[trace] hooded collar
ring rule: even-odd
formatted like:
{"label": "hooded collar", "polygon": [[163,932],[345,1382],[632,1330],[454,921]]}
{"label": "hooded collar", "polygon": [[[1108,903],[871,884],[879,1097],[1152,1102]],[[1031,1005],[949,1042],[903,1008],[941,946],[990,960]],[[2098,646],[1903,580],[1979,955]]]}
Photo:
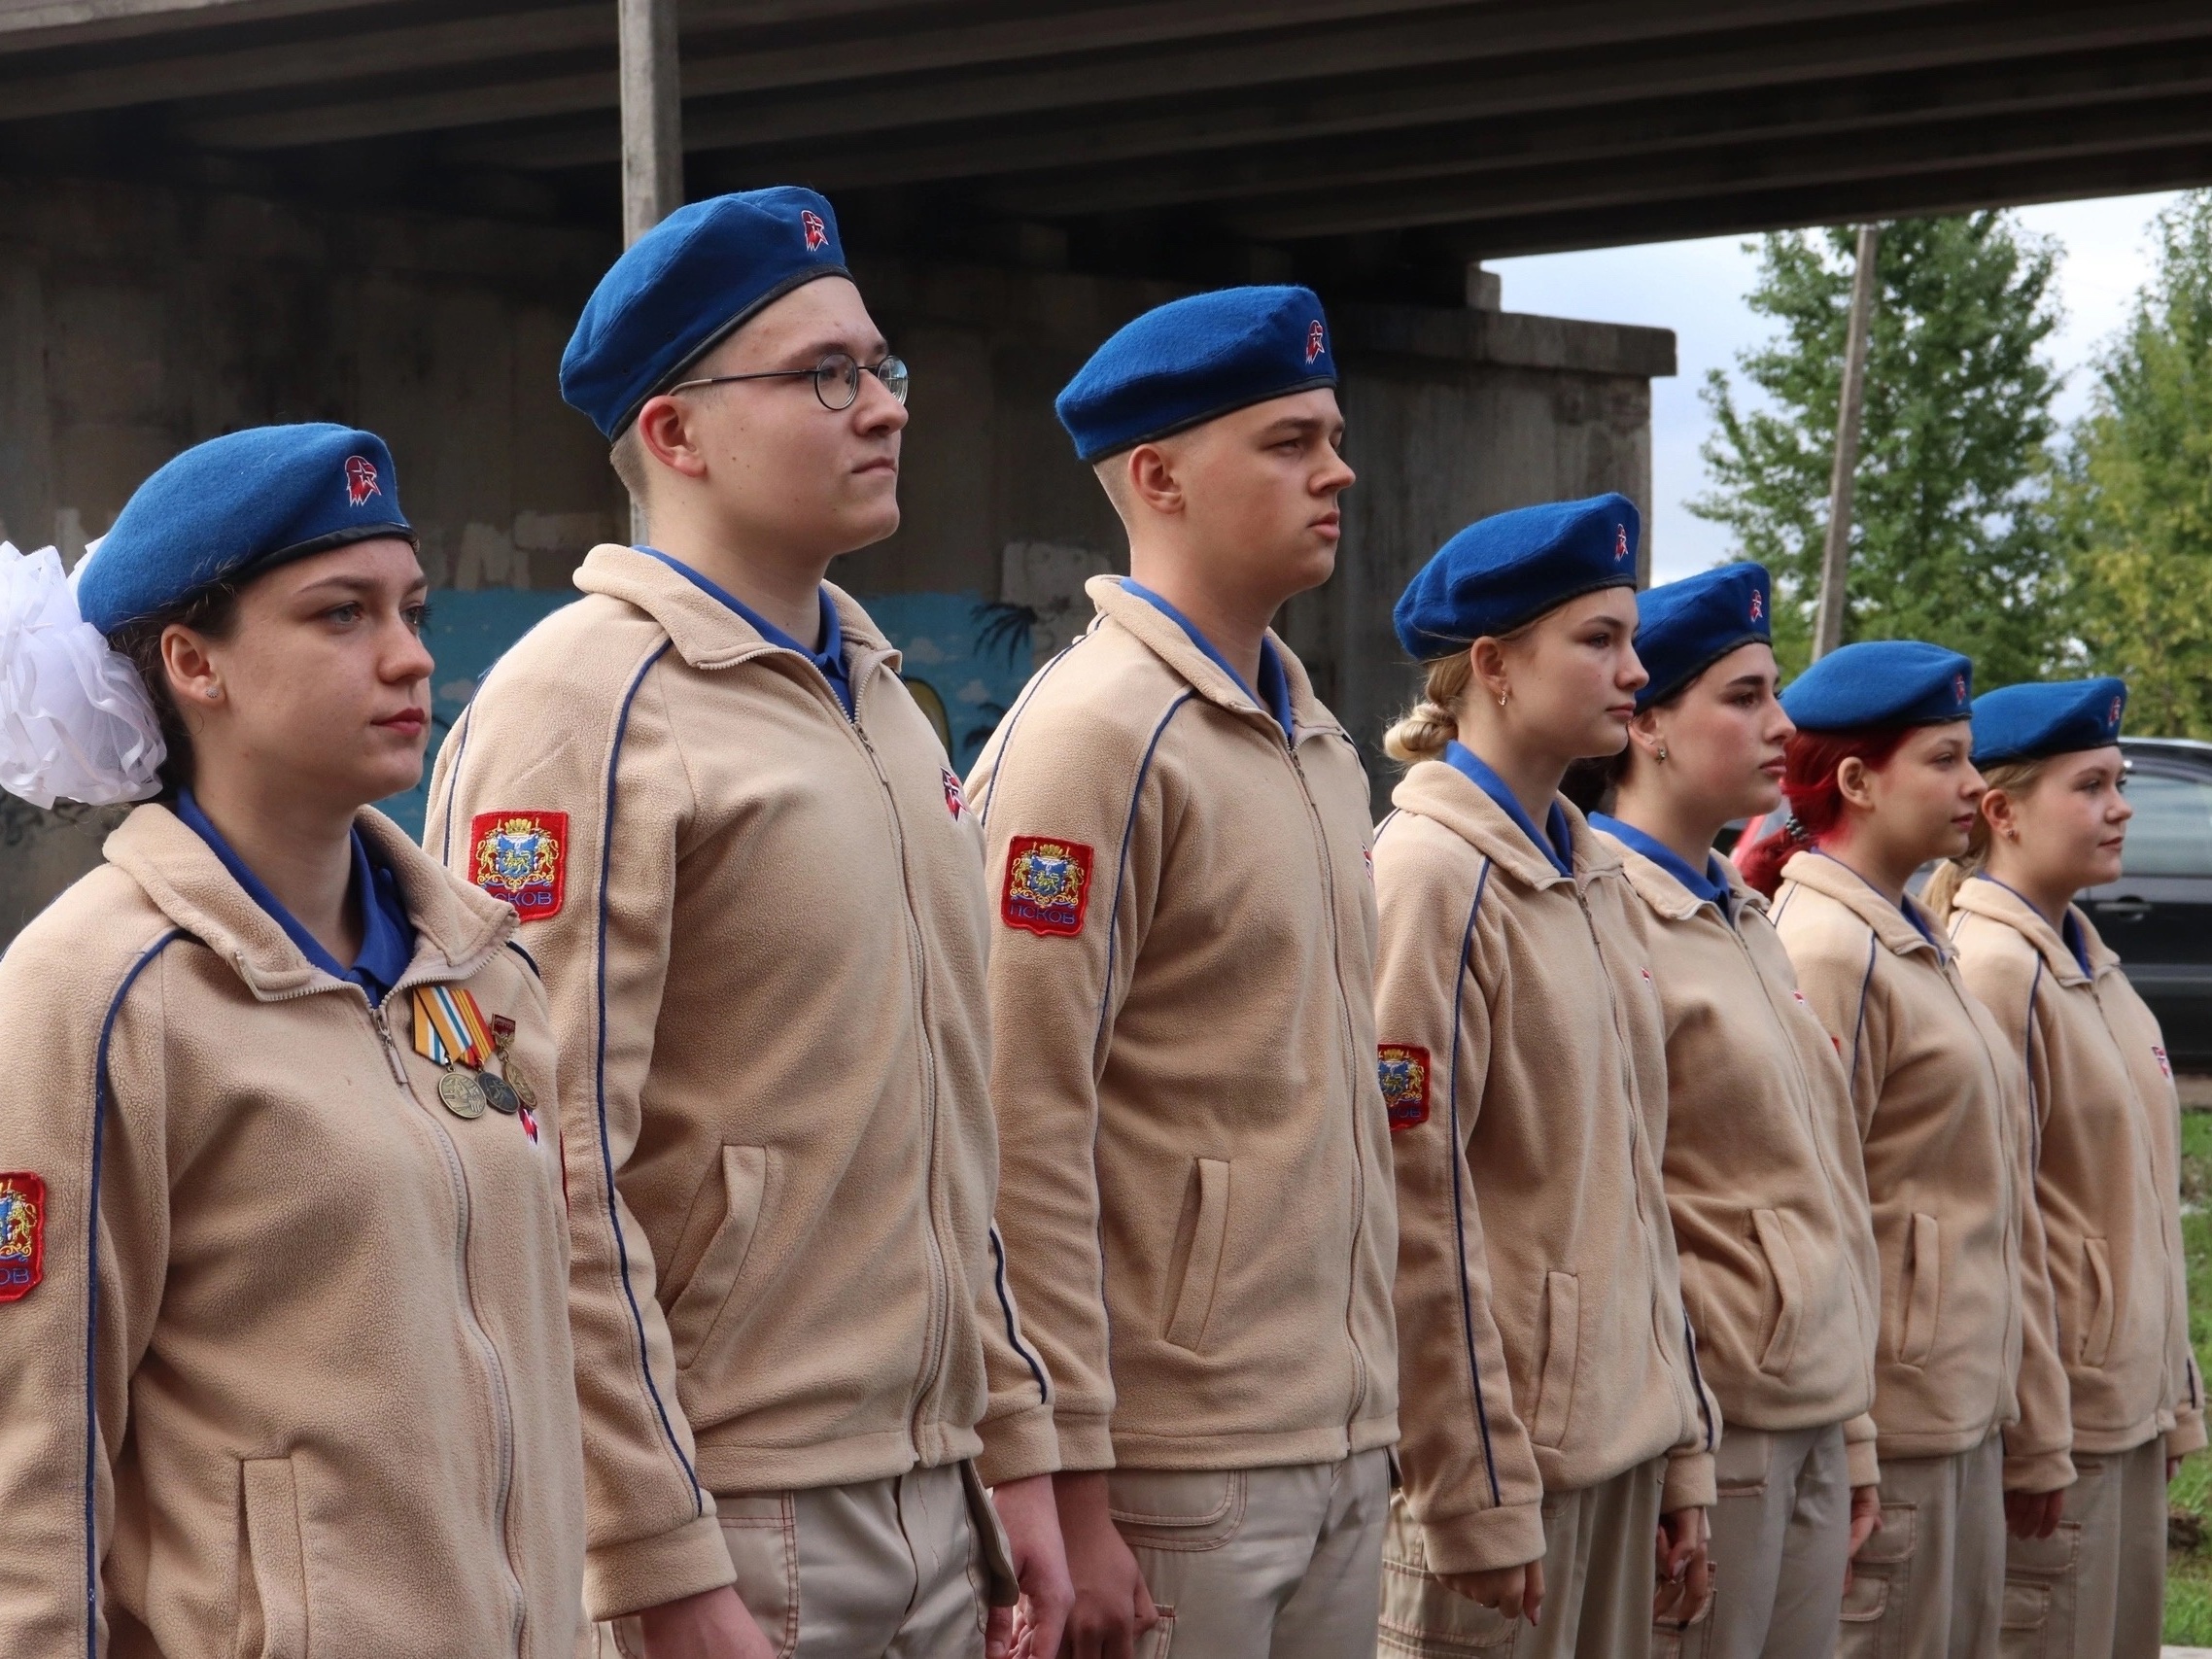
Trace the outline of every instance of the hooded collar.
{"label": "hooded collar", "polygon": [[1683,877],[1688,867],[1668,847],[1635,827],[1602,813],[1590,816],[1591,827],[1620,844],[1623,865],[1631,884],[1655,913],[1672,919],[1685,919],[1710,907],[1725,921],[1731,921],[1746,908],[1766,909],[1765,899],[1744,882],[1733,863],[1716,852],[1709,855],[1707,874],[1694,888]]}
{"label": "hooded collar", "polygon": [[1642,865],[1648,865],[1690,898],[1690,909],[1711,904],[1726,921],[1734,913],[1734,888],[1728,880],[1728,860],[1708,848],[1705,869],[1693,869],[1665,842],[1603,812],[1590,813],[1590,827],[1618,841],[1633,856],[1620,860],[1636,889],[1652,903],[1652,909],[1667,909],[1651,897],[1640,877]]}
{"label": "hooded collar", "polygon": [[1954,909],[2011,925],[2039,951],[2051,975],[2064,985],[2089,984],[2106,967],[2119,962],[2078,906],[2069,906],[2068,916],[2078,932],[2090,967],[2088,973],[2060,931],[2014,888],[1983,874],[1961,882],[1953,902]]}
{"label": "hooded collar", "polygon": [[[1951,952],[1930,924],[1925,932],[1907,912],[1844,863],[1814,848],[1796,853],[1783,865],[1782,879],[1803,885],[1847,907],[1870,926],[1878,940],[1894,952],[1901,955],[1927,949],[1941,960],[1949,961]],[[1918,903],[1908,893],[1902,903],[1918,913]]]}
{"label": "hooded collar", "polygon": [[[594,547],[573,577],[577,589],[620,600],[650,616],[667,634],[677,654],[693,669],[716,671],[758,656],[780,652],[812,665],[812,654],[770,639],[736,609],[700,585],[690,572],[662,557],[616,543]],[[824,582],[821,591],[832,606],[847,648],[846,659],[855,694],[879,663],[897,673],[901,658],[863,609],[835,584]]]}
{"label": "hooded collar", "polygon": [[360,906],[363,935],[356,960],[350,968],[340,964],[231,847],[188,788],[182,791],[172,812],[209,845],[229,874],[258,905],[274,918],[310,963],[334,977],[361,985],[372,1003],[380,1003],[404,975],[414,951],[414,932],[392,870],[371,858],[365,839],[357,826],[350,834],[351,863],[348,897]]}
{"label": "hooded collar", "polygon": [[1499,807],[1563,878],[1573,874],[1573,844],[1564,813],[1564,802],[1556,795],[1550,804],[1540,832],[1499,774],[1470,749],[1454,739],[1447,743],[1442,760],[1476,785]]}
{"label": "hooded collar", "polygon": [[1458,835],[1524,886],[1536,888],[1573,883],[1575,880],[1621,869],[1622,861],[1610,846],[1591,830],[1581,813],[1562,797],[1554,805],[1570,838],[1573,874],[1563,874],[1515,817],[1463,771],[1440,760],[1420,762],[1410,768],[1392,794],[1395,807],[1434,819]]}
{"label": "hooded collar", "polygon": [[[256,997],[263,1002],[351,985],[312,961],[277,919],[248,893],[207,842],[164,805],[149,804],[137,807],[103,846],[107,860],[131,877],[179,929],[197,939],[232,966]],[[456,881],[380,812],[363,807],[354,821],[370,860],[391,870],[416,938],[402,983],[467,979],[510,938],[518,922],[511,906]]]}
{"label": "hooded collar", "polygon": [[[1085,587],[1101,616],[1112,618],[1147,646],[1200,696],[1228,711],[1262,720],[1271,732],[1281,735],[1278,715],[1264,708],[1218,655],[1202,646],[1180,619],[1146,598],[1124,590],[1123,576],[1105,575],[1089,578]],[[1310,734],[1325,732],[1345,735],[1331,712],[1314,696],[1309,676],[1298,659],[1271,629],[1263,638],[1275,653],[1285,681],[1294,725],[1288,739],[1293,747]]]}

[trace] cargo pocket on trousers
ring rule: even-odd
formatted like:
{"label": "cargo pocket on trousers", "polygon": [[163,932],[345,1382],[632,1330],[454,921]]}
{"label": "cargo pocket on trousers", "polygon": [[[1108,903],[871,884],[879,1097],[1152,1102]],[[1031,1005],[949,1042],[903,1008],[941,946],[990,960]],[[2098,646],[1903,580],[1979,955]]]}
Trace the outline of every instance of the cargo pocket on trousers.
{"label": "cargo pocket on trousers", "polygon": [[1555,1448],[1565,1440],[1571,1417],[1578,1352],[1579,1320],[1577,1276],[1553,1271],[1546,1278],[1545,1350],[1539,1377],[1538,1396],[1531,1433],[1534,1443]]}
{"label": "cargo pocket on trousers", "polygon": [[1759,1369],[1770,1375],[1785,1375],[1791,1363],[1804,1303],[1804,1288],[1781,1215],[1771,1208],[1752,1211],[1753,1227],[1767,1263],[1776,1297],[1776,1311],[1772,1332],[1759,1362]]}
{"label": "cargo pocket on trousers", "polygon": [[1245,1471],[1115,1470],[1108,1473],[1109,1513],[1131,1548],[1193,1552],[1223,1548],[1240,1533],[1246,1513],[1248,1483]]}
{"label": "cargo pocket on trousers", "polygon": [[1156,1607],[1159,1621],[1148,1632],[1139,1638],[1135,1645],[1136,1659],[1168,1659],[1172,1648],[1175,1624],[1175,1612],[1172,1607]]}
{"label": "cargo pocket on trousers", "polygon": [[241,1529],[243,1536],[238,1588],[239,1623],[236,1651],[241,1659],[306,1659],[308,1631],[304,1554],[293,1461],[288,1457],[242,1460],[241,1465]]}
{"label": "cargo pocket on trousers", "polygon": [[2084,1241],[2084,1267],[2082,1282],[2090,1303],[2079,1324],[2083,1331],[2081,1362],[2088,1366],[2101,1367],[2107,1359],[2116,1323],[2116,1295],[2106,1240],[2087,1237]]}
{"label": "cargo pocket on trousers", "polygon": [[1177,1255],[1181,1260],[1181,1274],[1170,1273],[1177,1287],[1164,1336],[1169,1343],[1194,1352],[1200,1345],[1213,1303],[1225,1250],[1228,1212],[1230,1164],[1224,1160],[1202,1158],[1194,1159],[1193,1193],[1187,1199],[1184,1214],[1191,1221],[1188,1228],[1178,1227]]}
{"label": "cargo pocket on trousers", "polygon": [[1458,1659],[1462,1656],[1499,1658],[1510,1647],[1519,1624],[1450,1590],[1428,1569],[1425,1535],[1400,1495],[1394,1495],[1385,1537],[1378,1652],[1403,1659]]}
{"label": "cargo pocket on trousers", "polygon": [[[720,1152],[721,1201],[719,1221],[681,1290],[671,1301],[666,1315],[675,1361],[679,1368],[689,1367],[721,1319],[749,1254],[763,1209],[768,1176],[768,1152],[762,1147],[725,1145]],[[711,1201],[705,1192],[695,1201],[695,1210]]]}
{"label": "cargo pocket on trousers", "polygon": [[1905,1266],[1904,1312],[1897,1355],[1900,1364],[1916,1367],[1924,1365],[1934,1345],[1941,1283],[1940,1228],[1936,1217],[1917,1212],[1911,1218],[1910,1251]]}

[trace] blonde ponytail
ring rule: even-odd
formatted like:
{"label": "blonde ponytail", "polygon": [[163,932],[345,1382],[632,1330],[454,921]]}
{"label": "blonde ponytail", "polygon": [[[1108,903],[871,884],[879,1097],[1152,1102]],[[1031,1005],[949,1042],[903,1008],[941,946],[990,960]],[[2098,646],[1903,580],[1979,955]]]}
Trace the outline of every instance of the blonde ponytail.
{"label": "blonde ponytail", "polygon": [[1458,737],[1460,706],[1471,679],[1471,657],[1465,648],[1450,656],[1430,660],[1422,699],[1384,734],[1384,750],[1392,758],[1406,766],[1440,757],[1447,743]]}
{"label": "blonde ponytail", "polygon": [[[1956,896],[1965,881],[1987,871],[1992,831],[1980,803],[1964,853],[1941,861],[1918,897],[1920,903],[1940,924],[1949,924]],[[2002,789],[2011,796],[2019,797],[2032,788],[2046,767],[2046,757],[1994,765],[1983,776],[1987,790]]]}

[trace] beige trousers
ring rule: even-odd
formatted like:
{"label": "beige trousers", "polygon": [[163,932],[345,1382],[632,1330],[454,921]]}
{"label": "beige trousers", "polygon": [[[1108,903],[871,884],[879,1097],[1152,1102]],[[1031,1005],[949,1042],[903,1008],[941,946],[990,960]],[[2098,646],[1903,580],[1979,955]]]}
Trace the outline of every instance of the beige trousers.
{"label": "beige trousers", "polygon": [[1646,1659],[1651,1650],[1653,1595],[1656,1587],[1655,1537],[1666,1459],[1653,1459],[1593,1488],[1545,1495],[1541,1507],[1546,1544],[1543,1565],[1545,1590],[1538,1626],[1503,1617],[1446,1589],[1427,1569],[1424,1538],[1401,1500],[1394,1501],[1386,1552],[1380,1651],[1419,1659],[1456,1659],[1465,1654],[1489,1659]]}
{"label": "beige trousers", "polygon": [[1841,1424],[1780,1434],[1729,1426],[1715,1456],[1717,1500],[1710,1518],[1714,1595],[1707,1612],[1684,1632],[1664,1626],[1654,1633],[1654,1654],[1688,1659],[1828,1659],[1835,1647],[1849,1545],[1850,1491]]}
{"label": "beige trousers", "polygon": [[1378,1448],[1334,1464],[1217,1471],[1115,1470],[1109,1477],[1109,1504],[1157,1606],[1174,1616],[1139,1652],[1176,1659],[1351,1659],[1374,1653],[1381,1550],[1390,1499],[1389,1454]]}
{"label": "beige trousers", "polygon": [[2074,1454],[2077,1481],[2067,1492],[2061,1522],[2050,1539],[2008,1539],[2001,1643],[2004,1659],[2159,1659],[2161,1640],[2167,1503],[2162,1436],[2122,1454]]}
{"label": "beige trousers", "polygon": [[1882,1467],[1882,1529],[1870,1538],[1856,1559],[1853,1584],[1843,1600],[1839,1659],[1994,1659],[1999,1651],[2000,1615],[2005,1594],[2006,1533],[2002,1505],[2002,1436],[1994,1434],[1973,1450],[1943,1458],[1885,1460]]}
{"label": "beige trousers", "polygon": [[[987,1538],[975,1522],[979,1493],[960,1465],[855,1484],[769,1494],[715,1496],[721,1531],[737,1573],[736,1589],[781,1659],[982,1659],[994,1546],[1003,1562],[1003,1539],[992,1521]],[[622,1619],[596,1630],[598,1659],[635,1659],[643,1652],[636,1619]]]}

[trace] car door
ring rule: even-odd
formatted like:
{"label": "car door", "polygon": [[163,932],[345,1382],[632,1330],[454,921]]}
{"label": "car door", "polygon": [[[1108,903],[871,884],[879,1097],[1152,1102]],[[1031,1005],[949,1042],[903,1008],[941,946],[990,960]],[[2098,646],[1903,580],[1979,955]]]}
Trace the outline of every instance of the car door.
{"label": "car door", "polygon": [[2136,753],[2126,789],[2136,814],[2128,826],[2121,880],[2084,892],[2084,907],[2108,944],[2122,956],[2126,973],[2160,1020],[2174,1063],[2195,1068],[2212,1067],[2212,769],[2198,770],[2185,760]]}

